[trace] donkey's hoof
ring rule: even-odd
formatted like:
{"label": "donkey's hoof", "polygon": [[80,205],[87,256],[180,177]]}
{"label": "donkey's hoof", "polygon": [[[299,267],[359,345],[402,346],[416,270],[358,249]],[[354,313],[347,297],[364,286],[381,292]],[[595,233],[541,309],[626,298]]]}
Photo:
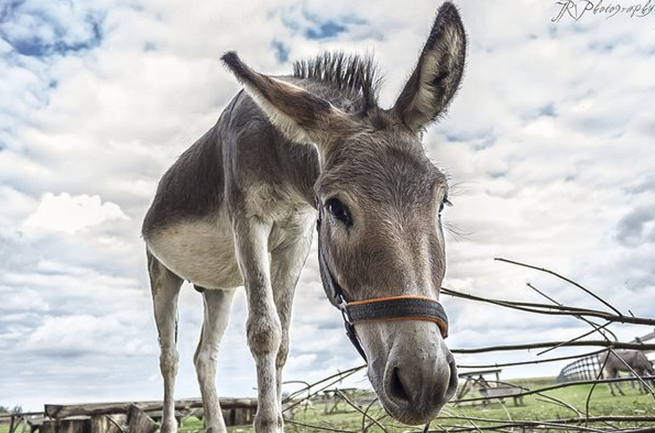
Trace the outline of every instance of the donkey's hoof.
{"label": "donkey's hoof", "polygon": [[177,433],[178,428],[177,424],[178,423],[174,420],[166,422],[162,422],[160,429],[160,433]]}
{"label": "donkey's hoof", "polygon": [[270,419],[256,419],[254,424],[256,433],[284,433],[284,424],[283,419],[280,413],[276,418]]}

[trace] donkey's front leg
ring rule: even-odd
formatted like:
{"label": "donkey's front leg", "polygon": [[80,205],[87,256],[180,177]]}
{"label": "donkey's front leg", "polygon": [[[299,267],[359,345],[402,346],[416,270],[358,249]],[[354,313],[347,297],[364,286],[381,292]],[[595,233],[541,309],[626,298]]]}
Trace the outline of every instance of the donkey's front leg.
{"label": "donkey's front leg", "polygon": [[257,433],[278,433],[283,431],[283,423],[277,394],[276,379],[276,358],[281,340],[281,325],[277,314],[271,285],[269,260],[267,246],[271,225],[255,219],[237,216],[233,221],[235,238],[236,254],[246,290],[249,312],[247,323],[247,337],[249,346],[256,363],[258,391],[258,408],[255,420],[255,429]]}
{"label": "donkey's front leg", "polygon": [[200,340],[194,358],[203,404],[205,429],[206,433],[223,433],[227,431],[221,410],[215,382],[216,378],[217,356],[220,341],[225,331],[228,321],[232,300],[235,290],[231,289],[204,289],[203,294],[204,306],[204,318]]}
{"label": "donkey's front leg", "polygon": [[161,425],[161,433],[177,433],[177,421],[175,417],[174,384],[177,372],[179,355],[176,348],[177,336],[177,307],[179,292],[183,281],[164,266],[149,252],[147,252],[148,267],[151,286],[155,318],[160,344],[160,367],[164,385],[164,392],[163,411]]}
{"label": "donkey's front leg", "polygon": [[[614,387],[616,387],[620,394],[624,396],[624,393],[621,387],[619,382],[614,383],[612,382],[608,382],[608,386],[611,394],[612,396],[616,396],[616,394],[614,390]],[[603,376],[609,379],[614,379],[619,377],[619,375],[618,370],[610,370],[609,372],[604,370],[603,372]]]}
{"label": "donkey's front leg", "polygon": [[289,349],[289,329],[295,289],[301,272],[310,250],[314,218],[312,218],[312,225],[303,233],[299,233],[297,238],[293,239],[272,251],[272,264],[271,269],[275,303],[280,321],[282,333],[280,346],[276,358],[276,371],[277,395],[280,406],[282,402],[282,372],[287,360]]}

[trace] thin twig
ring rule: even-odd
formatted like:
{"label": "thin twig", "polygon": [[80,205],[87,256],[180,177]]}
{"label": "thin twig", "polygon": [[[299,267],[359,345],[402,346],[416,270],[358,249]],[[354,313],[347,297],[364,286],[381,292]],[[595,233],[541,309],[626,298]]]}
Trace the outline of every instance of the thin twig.
{"label": "thin twig", "polygon": [[[593,428],[574,425],[584,423],[584,418],[576,418],[549,420],[521,420],[509,421],[490,418],[472,417],[439,417],[442,419],[453,419],[457,420],[462,419],[471,419],[477,421],[493,424],[500,424],[497,426],[486,426],[485,429],[509,428],[514,427],[533,428],[541,426],[546,426],[551,428],[569,430],[573,429],[583,431],[602,433],[604,431]],[[655,417],[597,417],[591,420],[599,421],[616,418],[616,421],[642,421],[646,422],[655,420]],[[471,427],[464,429],[451,429],[450,432],[472,431]]]}
{"label": "thin twig", "polygon": [[[369,403],[364,411],[366,416],[365,415],[362,419],[362,433],[366,433],[371,424],[367,426],[365,422],[367,416],[368,417],[369,417],[368,413],[371,408],[378,400],[376,397],[374,400],[373,400]],[[378,420],[374,420],[376,424],[377,422],[378,424]]]}
{"label": "thin twig", "polygon": [[[584,337],[593,333],[598,332],[606,341],[610,341],[608,337],[605,334],[603,330],[605,328],[612,322],[608,320],[604,325],[600,325],[595,322],[580,315],[574,315],[573,317],[583,321],[592,327],[592,331],[576,338],[578,340]],[[556,305],[563,306],[563,304],[551,297],[534,286],[528,282],[527,286],[540,295],[544,297]],[[537,356],[544,354],[560,346],[556,346],[550,349],[546,349],[538,353]],[[608,330],[606,331],[614,337],[614,341],[619,341],[615,334]]]}
{"label": "thin twig", "polygon": [[[385,412],[384,414],[376,419],[376,423],[379,423],[386,418],[388,418],[388,416]],[[365,431],[366,431],[375,424],[371,422],[372,423],[367,424],[364,430]]]}
{"label": "thin twig", "polygon": [[[591,397],[596,386],[599,382],[599,380],[602,376],[602,373],[606,365],[608,359],[607,357],[600,367],[599,371],[596,376],[596,380],[593,383],[587,395],[585,403],[585,425],[588,425],[589,421],[589,415],[590,403]],[[611,383],[608,383],[608,385],[611,390]]]}
{"label": "thin twig", "polygon": [[[577,415],[582,415],[581,412],[571,405],[562,400],[545,394],[540,389],[536,389],[534,394],[539,396],[546,400],[550,400],[550,403],[554,402],[559,405],[571,410]],[[499,381],[489,381],[489,382],[520,389],[524,391],[531,391],[529,388],[517,385],[509,382]],[[517,396],[523,397],[523,394]]]}
{"label": "thin twig", "polygon": [[[648,390],[655,399],[655,394],[650,386],[646,381],[644,381],[642,377],[619,355],[610,347],[608,351],[612,354],[619,359],[619,360],[636,379],[645,387],[644,390]],[[607,358],[609,360],[609,353]]]}
{"label": "thin twig", "polygon": [[563,315],[568,316],[577,314],[591,317],[595,317],[619,323],[626,323],[640,325],[655,325],[655,319],[631,316],[617,315],[604,311],[585,308],[567,306],[563,307],[558,306],[528,302],[509,301],[482,297],[470,294],[462,293],[442,286],[441,293],[448,296],[488,303],[525,312],[550,315]]}
{"label": "thin twig", "polygon": [[[532,390],[524,391],[519,394],[496,396],[495,398],[501,397],[524,396],[539,393],[556,389],[580,385],[591,384],[611,383],[620,382],[626,382],[634,379],[628,378],[614,378],[612,379],[603,379],[579,381],[572,381],[548,386]],[[469,398],[457,400],[451,400],[451,404],[457,404],[465,402],[481,401],[487,399],[486,397],[476,397],[472,398]],[[655,376],[644,376],[644,379],[655,379]]]}
{"label": "thin twig", "polygon": [[452,349],[451,352],[455,354],[470,354],[487,352],[538,349],[545,348],[557,345],[569,347],[588,346],[595,346],[610,347],[618,349],[651,350],[655,350],[655,344],[612,342],[597,340],[586,340],[584,341],[576,341],[568,343],[560,341],[533,343],[529,343],[509,345],[490,346],[480,348]]}
{"label": "thin twig", "polygon": [[125,429],[110,415],[105,415],[105,416],[121,433],[125,433]]}
{"label": "thin twig", "polygon": [[577,408],[561,399],[546,395],[545,394],[537,393],[541,398],[535,398],[535,400],[550,404],[555,404],[567,409],[571,410],[573,412],[578,416],[582,416],[583,414]]}
{"label": "thin twig", "polygon": [[[625,315],[606,301],[581,285],[550,270],[505,259],[499,259],[505,262],[527,267],[551,274],[575,286],[609,307],[610,311],[564,305],[529,283],[527,285],[554,305],[530,302],[523,302],[489,298],[461,293],[444,288],[442,294],[478,302],[482,302],[529,313],[574,317],[591,326],[592,330],[569,340],[493,346],[478,348],[452,349],[453,354],[468,354],[520,350],[547,349],[539,354],[562,347],[572,347],[593,346],[605,348],[580,354],[525,361],[488,364],[462,365],[457,367],[474,369],[518,366],[597,356],[607,350],[611,353],[616,349],[655,350],[655,344],[632,343],[618,342],[608,326],[613,323],[627,323],[643,325],[655,325],[655,319]],[[584,380],[555,384],[533,389],[518,386],[520,393],[494,396],[492,400],[537,395],[539,400],[564,407],[573,412],[574,418],[539,421],[537,420],[514,420],[506,404],[500,403],[509,420],[490,419],[467,416],[441,416],[433,422],[432,431],[464,432],[473,431],[499,431],[506,432],[545,431],[552,432],[558,430],[601,433],[605,431],[643,433],[650,431],[655,432],[655,427],[625,429],[618,424],[655,422],[655,417],[608,417],[590,416],[590,402],[595,388],[602,383],[618,383],[633,380],[628,378],[601,379],[602,367],[595,380]],[[394,431],[400,426],[389,421],[382,421],[389,416],[384,414],[380,417],[370,411],[375,402],[371,402],[365,409],[359,407],[337,388],[336,393],[362,415],[361,424],[361,433],[366,433],[373,425],[385,431],[391,427]],[[563,400],[551,396],[546,393],[555,389],[575,386],[592,384],[587,396],[584,412]],[[336,383],[340,382],[365,366],[360,366],[331,376],[294,393],[292,397],[303,394],[306,400]],[[318,426],[289,421],[303,427],[338,432],[350,432],[347,430]],[[486,400],[490,397],[454,400],[453,404]],[[581,340],[594,333],[601,335],[602,340]],[[439,421],[460,420],[468,423],[450,422],[445,425]],[[651,376],[640,377],[636,375],[640,380],[652,380]],[[605,320],[598,324],[593,318]],[[299,403],[295,402],[288,409]]]}
{"label": "thin twig", "polygon": [[318,429],[322,430],[327,431],[342,433],[358,433],[360,432],[350,430],[340,429],[315,425],[307,424],[292,420],[286,420],[285,423],[296,425],[309,428]]}
{"label": "thin twig", "polygon": [[619,316],[624,316],[621,312],[608,302],[590,290],[578,283],[551,270],[523,263],[502,258],[495,258],[494,260],[500,261],[532,269],[552,275],[582,290],[586,293],[602,303],[615,312]]}
{"label": "thin twig", "polygon": [[[540,290],[528,281],[527,286],[540,295],[544,297],[555,304],[560,306],[564,306],[564,305],[548,295],[544,292]],[[577,315],[573,316],[579,319],[584,321],[593,327],[601,325],[592,321],[582,316]],[[603,333],[606,332],[612,335],[614,341],[618,341],[617,337],[612,331],[608,329],[603,329],[605,330],[599,332],[605,339],[609,338]]]}
{"label": "thin twig", "polygon": [[362,365],[338,372],[311,384],[307,387],[299,390],[293,393],[284,399],[283,403],[287,403],[306,391],[307,389],[329,381],[335,378],[339,379],[332,383],[337,383],[348,377],[358,371],[364,369],[367,365]]}
{"label": "thin twig", "polygon": [[[314,387],[329,380],[336,379],[311,393],[308,392],[307,396],[286,407],[283,412],[289,411],[300,404],[307,399],[309,399],[319,393],[342,381],[365,367],[364,365],[352,368],[332,375],[310,385],[310,387]],[[303,393],[306,389],[302,389],[292,394],[282,402],[286,403],[292,400],[297,395]]]}
{"label": "thin twig", "polygon": [[564,342],[555,345],[549,348],[543,350],[537,353],[537,357],[548,352],[564,346],[568,345],[573,342],[580,340],[585,337],[600,331],[612,323],[607,321],[606,323],[599,327],[594,326],[594,329]]}
{"label": "thin twig", "polygon": [[457,369],[480,369],[491,368],[508,367],[534,364],[538,364],[573,359],[582,358],[598,354],[603,352],[607,349],[600,349],[595,351],[587,352],[580,354],[544,359],[539,359],[528,361],[520,361],[503,363],[483,364],[457,364]]}
{"label": "thin twig", "polygon": [[368,418],[378,426],[386,433],[387,433],[387,430],[378,422],[372,417],[370,416],[349,399],[346,395],[339,390],[338,389],[334,391],[342,398],[342,399],[365,417]]}

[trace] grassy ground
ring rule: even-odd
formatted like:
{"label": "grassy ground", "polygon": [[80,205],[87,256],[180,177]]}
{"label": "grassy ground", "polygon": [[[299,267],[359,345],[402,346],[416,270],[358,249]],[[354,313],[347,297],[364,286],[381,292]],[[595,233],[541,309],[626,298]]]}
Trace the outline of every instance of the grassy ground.
{"label": "grassy ground", "polygon": [[[585,413],[586,399],[592,385],[580,385],[545,392],[545,396],[533,395],[523,397],[524,406],[515,407],[511,398],[505,400],[505,404],[493,403],[487,406],[479,405],[448,405],[441,413],[440,417],[431,424],[431,429],[447,431],[449,426],[462,425],[470,426],[473,422],[484,432],[486,426],[494,425],[482,419],[509,420],[549,420],[573,418]],[[346,404],[341,404],[340,409],[331,414],[324,414],[325,407],[321,405],[310,406],[306,409],[300,408],[296,410],[292,421],[287,421],[285,429],[288,432],[323,432],[327,429],[354,431],[362,432],[362,427],[371,424],[371,419],[363,419],[362,415]],[[623,387],[626,392],[625,396],[612,397],[609,393],[606,385],[597,385],[592,395],[589,406],[589,416],[655,416],[655,400],[652,396],[640,394],[626,383]],[[393,422],[380,407],[374,406],[367,412],[374,418],[390,433],[398,433],[412,431],[420,431],[421,427],[409,427]],[[194,418],[185,422],[181,430],[191,433],[202,429],[202,423]],[[251,426],[229,427],[230,433],[250,433],[254,432]],[[370,432],[383,432],[382,427],[373,424],[366,430]],[[544,380],[536,384],[522,383],[533,388],[546,386]],[[567,403],[571,408],[555,403],[546,397],[554,398]],[[472,421],[453,420],[453,417],[468,416]],[[634,427],[635,423],[621,425],[621,427]],[[650,426],[655,427],[651,422]],[[646,425],[642,423],[636,425]]]}
{"label": "grassy ground", "polygon": [[[536,395],[524,396],[524,406],[514,407],[512,400],[505,400],[505,405],[495,404],[488,407],[470,407],[462,406],[449,408],[454,414],[467,416],[498,419],[547,420],[578,417],[576,410],[582,413],[586,413],[586,400],[592,385],[580,385],[579,386],[563,388],[545,392],[543,396]],[[655,416],[655,399],[649,395],[639,394],[637,390],[624,385],[626,395],[614,397],[610,395],[606,385],[598,385],[595,390],[589,402],[589,416]],[[572,406],[572,408],[565,407],[554,402],[546,397],[555,398]]]}
{"label": "grassy ground", "polygon": [[[486,425],[491,425],[481,419],[512,420],[547,420],[577,417],[575,410],[554,403],[541,395],[524,396],[524,405],[515,407],[511,399],[505,400],[505,404],[493,403],[487,406],[479,405],[447,405],[441,413],[440,417],[431,424],[431,429],[447,431],[449,426],[476,424],[483,432]],[[368,425],[372,422],[344,403],[340,403],[335,413],[325,414],[325,405],[302,406],[295,410],[293,420],[286,423],[286,432],[310,433],[327,431],[308,425],[331,429],[354,431],[362,432],[362,425]],[[606,385],[598,385],[592,395],[589,407],[589,416],[655,416],[655,400],[652,396],[640,394],[628,385],[624,384],[625,396],[612,397],[609,393]],[[579,385],[545,392],[545,396],[554,398],[567,403],[584,415],[586,401],[591,385]],[[371,407],[368,413],[374,418],[390,433],[397,433],[421,430],[417,427],[413,428],[393,422],[378,405]],[[186,419],[180,429],[180,433],[194,433],[203,431],[202,421],[195,418]],[[548,380],[531,381],[513,381],[533,389],[549,385]],[[230,433],[254,433],[252,426],[237,426],[228,428]],[[366,430],[375,433],[384,431],[380,426],[374,425]],[[473,420],[466,422],[450,418],[465,415]],[[0,424],[0,433],[8,433],[8,424]],[[634,423],[621,427],[635,427]]]}

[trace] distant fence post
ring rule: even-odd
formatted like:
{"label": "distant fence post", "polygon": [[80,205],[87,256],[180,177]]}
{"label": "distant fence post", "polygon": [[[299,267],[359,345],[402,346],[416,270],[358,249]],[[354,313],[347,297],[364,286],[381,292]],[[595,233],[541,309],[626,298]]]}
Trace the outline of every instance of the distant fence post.
{"label": "distant fence post", "polygon": [[600,367],[597,355],[590,355],[579,359],[568,364],[562,368],[557,378],[557,382],[566,382],[580,380],[595,380],[600,369]]}
{"label": "distant fence post", "polygon": [[[591,355],[579,359],[568,364],[562,368],[557,378],[557,382],[565,382],[577,380],[595,380],[600,371],[600,364],[598,355]],[[630,343],[641,343],[643,344],[651,340],[655,339],[655,329],[654,331],[641,337],[637,337]]]}

